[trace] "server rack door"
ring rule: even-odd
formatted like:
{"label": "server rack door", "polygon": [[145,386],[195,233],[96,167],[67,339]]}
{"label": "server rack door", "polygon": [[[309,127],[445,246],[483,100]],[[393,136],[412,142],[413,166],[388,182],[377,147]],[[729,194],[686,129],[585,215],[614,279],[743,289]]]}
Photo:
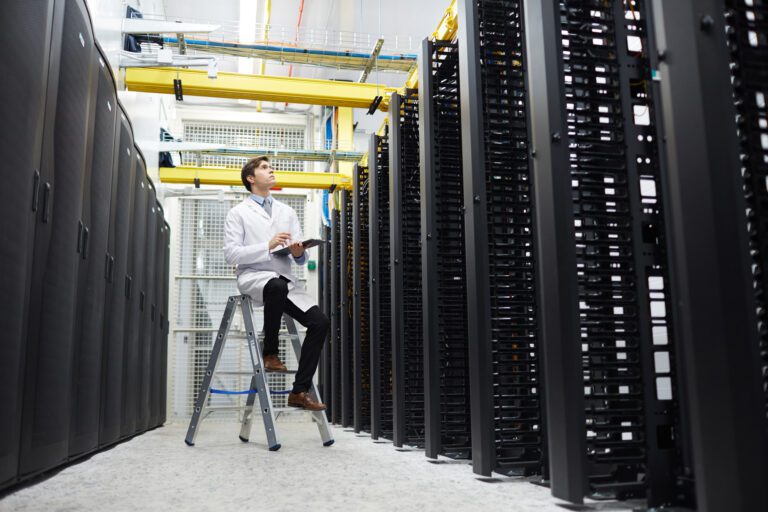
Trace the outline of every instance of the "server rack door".
{"label": "server rack door", "polygon": [[154,319],[154,295],[156,234],[157,220],[159,212],[156,206],[156,192],[152,183],[147,178],[147,185],[149,189],[149,196],[147,206],[146,237],[144,242],[145,254],[145,268],[140,296],[140,309],[141,315],[140,324],[139,351],[138,355],[139,367],[138,374],[139,378],[137,412],[137,431],[144,431],[149,427],[150,405],[151,363],[151,344]]}
{"label": "server rack door", "polygon": [[353,264],[354,268],[353,273],[353,314],[354,324],[353,328],[354,376],[354,432],[370,431],[370,388],[370,377],[371,373],[370,358],[369,262],[368,233],[368,190],[369,184],[367,167],[357,165],[353,175]]}
{"label": "server rack door", "polygon": [[121,106],[117,104],[119,109],[118,124],[119,136],[116,149],[117,173],[113,181],[115,198],[111,205],[110,217],[114,218],[114,229],[110,234],[113,251],[111,256],[106,301],[102,364],[103,370],[102,400],[99,445],[104,446],[116,442],[120,436],[122,409],[122,393],[125,320],[129,289],[127,263],[129,251],[130,227],[133,213],[136,173],[136,157],[132,127]]}
{"label": "server rack door", "polygon": [[93,55],[93,65],[97,70],[93,78],[98,82],[93,113],[93,121],[90,175],[84,190],[89,209],[85,227],[88,238],[84,242],[80,262],[80,288],[78,292],[78,325],[75,332],[73,365],[72,412],[69,452],[71,456],[97,449],[98,443],[101,397],[103,336],[104,332],[104,309],[107,273],[109,266],[108,242],[110,225],[110,203],[112,199],[112,183],[115,165],[114,150],[116,135],[117,108],[114,81],[107,60],[99,51]]}
{"label": "server rack door", "polygon": [[145,265],[145,256],[147,204],[149,197],[144,159],[136,147],[136,159],[133,212],[130,230],[128,261],[128,270],[126,280],[128,301],[126,306],[125,333],[123,352],[122,412],[120,437],[132,436],[136,431],[139,376],[139,345],[141,316],[140,305],[140,295]]}
{"label": "server rack door", "polygon": [[47,181],[42,205],[41,222],[47,229],[36,229],[32,284],[29,307],[29,321],[19,475],[29,475],[44,470],[64,461],[68,453],[72,351],[78,262],[85,238],[81,215],[82,210],[89,113],[94,91],[90,89],[94,46],[91,24],[83,1],[65,1],[54,17],[54,34],[51,47],[60,52],[60,70],[58,87],[48,93],[57,95],[52,155],[53,174],[52,181]]}
{"label": "server rack door", "polygon": [[4,397],[6,414],[0,415],[0,488],[14,481],[18,471],[18,453],[22,407],[22,388],[25,351],[27,303],[33,246],[35,218],[40,212],[41,173],[41,152],[45,124],[52,125],[53,116],[46,117],[46,89],[54,5],[52,0],[32,3],[25,0],[4,2],[0,26],[0,47],[17,49],[12,52],[3,52],[0,61],[8,76],[0,81],[0,125],[7,127],[0,138],[0,157],[5,164],[2,173],[3,185],[0,190],[0,260],[4,275],[0,283],[0,349],[0,394]]}
{"label": "server rack door", "polygon": [[331,313],[331,348],[330,352],[331,358],[331,391],[329,395],[330,401],[329,419],[334,423],[341,423],[341,380],[340,372],[341,352],[340,348],[341,332],[340,324],[341,320],[340,265],[340,245],[339,212],[336,208],[331,213]]}
{"label": "server rack door", "polygon": [[161,339],[161,374],[160,378],[161,386],[160,414],[159,423],[161,425],[166,422],[167,388],[167,355],[169,328],[168,314],[169,308],[169,291],[170,283],[169,279],[170,251],[171,231],[167,221],[164,225],[164,254],[163,275],[165,276],[163,280],[162,310],[163,310],[161,325],[163,332]]}
{"label": "server rack door", "polygon": [[340,356],[341,422],[342,426],[347,427],[352,424],[353,411],[352,366],[351,333],[352,319],[350,305],[350,293],[352,288],[350,276],[351,262],[349,249],[351,241],[351,196],[349,191],[341,191],[341,207],[339,227],[340,239],[340,314],[339,318],[340,326]]}
{"label": "server rack door", "polygon": [[155,245],[154,256],[155,280],[150,282],[154,288],[154,295],[151,307],[152,326],[149,368],[151,368],[149,390],[149,414],[148,427],[152,428],[158,426],[160,410],[161,386],[160,378],[162,373],[162,369],[160,364],[162,355],[161,346],[163,314],[163,306],[162,302],[163,290],[167,278],[164,274],[164,240],[165,232],[163,210],[158,202],[155,206],[157,214],[155,230]]}

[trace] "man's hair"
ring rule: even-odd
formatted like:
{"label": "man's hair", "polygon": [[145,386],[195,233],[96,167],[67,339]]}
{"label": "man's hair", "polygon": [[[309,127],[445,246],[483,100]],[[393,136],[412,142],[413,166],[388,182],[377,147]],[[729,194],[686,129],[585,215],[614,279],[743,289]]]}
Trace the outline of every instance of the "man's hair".
{"label": "man's hair", "polygon": [[265,161],[269,162],[269,158],[265,155],[262,155],[249,159],[242,168],[241,173],[241,177],[243,184],[248,191],[251,192],[250,184],[247,180],[247,176],[252,176],[256,168],[260,166],[261,162]]}

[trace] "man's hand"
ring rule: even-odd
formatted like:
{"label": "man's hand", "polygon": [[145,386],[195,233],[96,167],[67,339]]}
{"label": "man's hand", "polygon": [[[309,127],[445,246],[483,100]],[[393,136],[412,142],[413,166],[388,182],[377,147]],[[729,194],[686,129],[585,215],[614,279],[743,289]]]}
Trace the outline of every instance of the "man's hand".
{"label": "man's hand", "polygon": [[294,242],[289,245],[289,249],[293,257],[297,258],[301,257],[305,250],[302,243],[299,241],[295,242]]}
{"label": "man's hand", "polygon": [[[291,238],[290,233],[284,232],[275,235],[269,242],[269,249],[272,250],[279,246],[285,245]],[[293,250],[290,251],[293,252]]]}

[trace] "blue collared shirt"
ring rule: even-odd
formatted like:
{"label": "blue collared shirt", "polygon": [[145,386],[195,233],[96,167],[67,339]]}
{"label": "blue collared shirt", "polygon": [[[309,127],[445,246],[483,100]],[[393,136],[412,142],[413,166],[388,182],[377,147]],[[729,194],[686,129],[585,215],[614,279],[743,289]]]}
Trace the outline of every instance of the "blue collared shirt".
{"label": "blue collared shirt", "polygon": [[[266,198],[256,194],[251,194],[250,197],[253,200],[263,208],[264,204],[265,199],[271,207],[274,203],[271,194],[266,197]],[[299,258],[295,257],[294,258],[295,263],[299,265],[303,265],[307,259],[306,249]]]}

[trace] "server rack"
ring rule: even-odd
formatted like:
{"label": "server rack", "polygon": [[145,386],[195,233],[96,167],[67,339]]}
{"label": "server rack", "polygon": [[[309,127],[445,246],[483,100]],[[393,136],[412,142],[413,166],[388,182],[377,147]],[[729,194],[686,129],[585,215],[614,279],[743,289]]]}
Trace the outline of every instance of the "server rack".
{"label": "server rack", "polygon": [[370,268],[370,327],[371,373],[371,437],[375,440],[381,437],[392,439],[393,428],[392,395],[391,298],[389,293],[391,280],[390,256],[389,175],[389,138],[386,132],[382,135],[372,135],[369,144],[369,242]]}
{"label": "server rack", "polygon": [[353,173],[353,190],[352,194],[353,204],[353,251],[352,255],[353,265],[353,366],[354,370],[353,381],[353,408],[354,412],[353,425],[355,432],[370,431],[371,419],[371,388],[370,339],[370,277],[369,266],[370,258],[369,243],[369,192],[370,182],[367,167],[356,164]]}
{"label": "server rack", "polygon": [[[81,0],[31,2],[12,1],[4,5],[0,41],[20,51],[7,53],[3,59],[4,68],[14,73],[14,79],[0,83],[0,118],[13,126],[0,140],[0,153],[14,171],[6,177],[2,205],[11,209],[0,220],[6,232],[1,259],[9,274],[2,284],[3,305],[0,320],[4,333],[0,383],[9,411],[0,422],[3,443],[0,447],[0,487],[5,487],[82,456],[119,440],[121,423],[133,421],[123,411],[123,361],[126,306],[124,289],[134,193],[137,155],[129,122],[118,103],[114,77],[96,40],[86,3]],[[143,237],[136,237],[132,252],[150,252]],[[160,365],[162,401],[165,397],[165,352]],[[168,277],[167,251],[159,282]],[[160,422],[166,418],[163,403]],[[167,288],[163,306],[167,311]],[[161,338],[167,338],[167,324]]]}
{"label": "server rack", "polygon": [[354,371],[353,346],[353,304],[352,295],[354,286],[353,275],[353,260],[352,256],[353,228],[352,193],[345,190],[340,192],[341,202],[340,226],[341,276],[341,368],[340,376],[341,380],[341,426],[350,427],[354,421],[354,384],[353,375]]}
{"label": "server rack", "polygon": [[155,188],[151,181],[147,180],[148,190],[148,201],[146,207],[146,237],[144,241],[144,261],[145,267],[139,299],[139,307],[141,315],[141,320],[139,326],[138,363],[137,418],[137,431],[145,431],[150,425],[149,421],[150,415],[151,357],[151,346],[154,318],[153,314],[155,298],[154,291],[156,268],[156,248],[157,238],[156,234],[158,222],[157,196]]}
{"label": "server rack", "polygon": [[342,406],[341,397],[341,329],[342,318],[341,299],[341,243],[340,212],[335,207],[331,212],[331,322],[331,338],[330,367],[331,387],[329,396],[331,397],[331,407],[328,416],[332,423],[340,423]]}
{"label": "server rack", "polygon": [[83,233],[84,185],[90,158],[88,137],[92,132],[92,99],[95,95],[94,40],[89,16],[84,1],[55,3],[51,58],[59,69],[57,87],[48,89],[48,94],[56,96],[54,110],[47,111],[45,115],[56,115],[53,136],[45,138],[50,147],[44,150],[44,165],[54,167],[41,171],[41,179],[45,184],[41,200],[41,222],[36,230],[31,285],[19,468],[19,476],[25,476],[50,468],[67,458],[70,432],[73,341],[74,337],[78,266],[86,238]]}
{"label": "server rack", "polygon": [[[54,9],[54,1],[32,3],[20,0],[4,3],[0,27],[0,45],[5,48],[14,48],[14,52],[4,52],[1,58],[3,69],[15,79],[0,80],[0,123],[8,128],[0,139],[0,152],[10,173],[3,175],[4,184],[0,191],[0,227],[3,233],[0,254],[0,266],[5,270],[0,285],[0,327],[3,355],[0,359],[0,392],[6,401],[6,414],[0,415],[0,487],[14,481],[18,475],[19,444],[21,426],[30,283],[36,229],[46,229],[41,224],[41,201],[44,189],[51,181],[51,167],[43,167],[43,147],[50,148],[43,140],[52,136],[55,102],[55,94],[46,95],[46,87],[56,91],[57,70],[50,56]],[[17,98],[28,98],[23,103]]]}
{"label": "server rack", "polygon": [[521,3],[510,0],[459,1],[459,65],[461,88],[461,121],[467,288],[467,315],[469,354],[473,471],[489,477],[492,471],[510,474],[545,474],[546,452],[542,398],[539,324],[535,291],[536,274],[535,235],[528,140],[527,95],[523,72],[525,65]]}
{"label": "server rack", "polygon": [[435,458],[439,455],[465,459],[471,457],[471,435],[466,307],[466,294],[459,97],[458,44],[424,39],[420,55],[419,98],[420,161],[421,247],[424,360],[425,418],[425,452],[428,457]]}
{"label": "server rack", "polygon": [[101,412],[99,446],[102,447],[118,441],[120,437],[122,414],[123,365],[129,288],[128,260],[130,251],[130,227],[133,216],[134,195],[136,190],[136,170],[137,160],[132,127],[123,107],[118,103],[119,138],[117,143],[116,156],[117,160],[116,199],[112,204],[110,215],[114,218],[114,229],[110,236],[114,249],[114,261],[110,258],[111,270],[105,310],[105,331],[102,363],[104,378],[101,400]]}
{"label": "server rack", "polygon": [[768,191],[766,184],[768,177],[768,112],[766,96],[768,92],[768,69],[765,64],[768,57],[768,3],[751,4],[742,0],[725,1],[727,25],[731,54],[732,72],[737,115],[744,190],[748,207],[749,244],[752,261],[752,270],[758,318],[759,352],[762,363],[763,388],[766,399],[766,418],[768,419]]}
{"label": "server rack", "polygon": [[82,216],[87,220],[83,235],[88,237],[84,242],[80,261],[77,321],[74,338],[73,372],[78,377],[73,380],[69,456],[94,450],[98,445],[101,400],[102,372],[102,357],[104,330],[104,308],[111,255],[109,249],[110,215],[116,169],[114,154],[117,123],[116,85],[105,56],[97,45],[93,65],[97,70],[97,83],[95,101],[93,108],[92,162],[90,171],[86,177],[85,189],[90,211]]}
{"label": "server rack", "polygon": [[133,202],[129,244],[128,267],[126,278],[126,319],[123,352],[122,407],[120,437],[124,438],[132,436],[136,433],[139,377],[139,356],[141,312],[141,301],[142,285],[144,281],[145,263],[145,253],[142,242],[146,237],[146,222],[149,193],[147,183],[145,160],[139,149],[135,146],[134,153],[136,159]]}
{"label": "server rack", "polygon": [[[748,124],[754,126],[757,110],[749,97],[750,85],[761,83],[764,91],[765,27],[759,16],[764,12],[764,2],[726,2],[715,0],[663,2],[651,1],[658,50],[649,53],[663,80],[656,86],[663,108],[663,191],[670,205],[665,216],[669,239],[670,289],[678,343],[684,411],[688,420],[697,507],[702,510],[738,509],[759,510],[768,508],[768,444],[761,362],[754,296],[756,283],[750,269],[749,234],[745,229],[747,205],[741,169],[753,166]],[[753,18],[756,31],[746,30],[738,16]],[[736,122],[739,110],[749,116],[740,127]],[[724,99],[735,92],[737,104],[709,99]],[[736,46],[728,49],[726,23]],[[726,19],[726,6],[733,7]],[[752,63],[761,63],[753,72]]]}
{"label": "server rack", "polygon": [[[321,245],[319,250],[320,268],[320,294],[322,309],[327,318],[332,319],[331,294],[331,263],[330,258],[331,252],[330,241],[331,233],[330,226],[324,226],[321,228],[322,232],[322,239],[327,242]],[[330,342],[326,338],[321,354],[319,378],[319,391],[326,405],[329,418],[331,417],[332,408],[331,385]],[[327,338],[330,338],[330,330]]]}
{"label": "server rack", "polygon": [[[686,447],[679,441],[685,430],[678,394],[674,324],[666,312],[671,308],[664,222],[664,199],[660,193],[662,176],[658,153],[657,106],[651,93],[651,67],[647,57],[649,36],[644,2],[614,3],[559,1],[558,10],[526,3],[529,39],[529,62],[541,56],[553,34],[562,34],[562,48],[545,54],[550,70],[531,72],[532,116],[549,120],[548,128],[533,134],[537,153],[537,172],[552,173],[542,179],[543,189],[537,196],[541,240],[570,239],[575,247],[575,266],[559,266],[567,287],[542,286],[542,303],[553,313],[552,292],[560,299],[568,291],[560,324],[568,328],[550,349],[567,371],[568,380],[548,389],[584,388],[583,411],[550,407],[552,424],[568,425],[571,449],[579,445],[573,438],[574,428],[586,419],[586,465],[582,453],[561,454],[563,437],[552,448],[553,485],[554,495],[581,503],[587,479],[590,492],[619,498],[646,497],[650,506],[691,503],[691,480],[684,463]],[[573,211],[559,210],[569,188]],[[572,308],[578,304],[578,341],[574,335]],[[574,373],[572,365],[580,353],[582,374]],[[573,276],[577,278],[578,294],[574,293]],[[552,399],[562,403],[565,394]],[[546,218],[546,210],[557,212]],[[547,367],[549,376],[557,369]]]}
{"label": "server rack", "polygon": [[165,318],[164,289],[167,280],[163,278],[166,245],[165,234],[164,213],[159,201],[154,205],[158,216],[156,224],[154,262],[157,279],[152,282],[154,297],[151,309],[152,330],[151,334],[149,363],[150,369],[149,398],[149,418],[148,423],[149,429],[161,425],[160,418],[162,390],[165,386],[164,377],[165,372],[162,363],[163,358],[164,326]]}
{"label": "server rack", "polygon": [[164,236],[163,267],[162,307],[161,322],[161,343],[160,347],[161,357],[159,364],[161,369],[160,382],[160,408],[158,421],[158,425],[163,425],[167,418],[167,374],[168,362],[167,364],[168,339],[170,327],[169,321],[170,267],[170,253],[171,231],[169,224],[164,221]]}
{"label": "server rack", "polygon": [[390,265],[392,272],[390,291],[392,312],[391,327],[393,393],[393,444],[398,447],[405,445],[424,446],[424,402],[421,273],[420,222],[420,181],[418,125],[419,127],[417,90],[406,90],[403,95],[395,93],[391,95],[389,115],[390,129],[389,173],[390,221]]}

